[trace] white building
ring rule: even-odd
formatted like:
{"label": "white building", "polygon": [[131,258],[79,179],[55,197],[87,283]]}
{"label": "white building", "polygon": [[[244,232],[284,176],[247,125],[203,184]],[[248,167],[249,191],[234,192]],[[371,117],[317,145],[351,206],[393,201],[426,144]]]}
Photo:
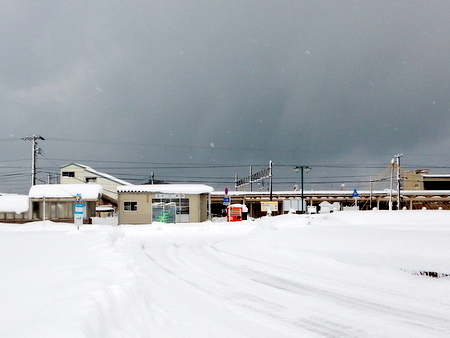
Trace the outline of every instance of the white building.
{"label": "white building", "polygon": [[115,205],[117,205],[117,188],[120,186],[126,186],[132,184],[108,174],[97,171],[90,167],[81,164],[73,163],[60,166],[60,173],[61,175],[60,184],[76,184],[89,183],[98,184],[103,187],[103,199],[108,203]]}

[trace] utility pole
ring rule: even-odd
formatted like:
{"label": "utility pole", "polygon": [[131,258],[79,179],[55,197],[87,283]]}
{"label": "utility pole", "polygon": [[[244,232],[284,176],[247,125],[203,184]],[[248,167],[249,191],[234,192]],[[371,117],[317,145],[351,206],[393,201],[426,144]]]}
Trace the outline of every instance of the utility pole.
{"label": "utility pole", "polygon": [[37,156],[39,153],[40,155],[42,150],[36,146],[38,145],[37,140],[45,140],[42,136],[33,134],[33,135],[22,138],[22,140],[28,141],[32,141],[32,168],[31,172],[32,180],[32,185],[33,187],[36,183],[36,166]]}
{"label": "utility pole", "polygon": [[[252,166],[250,166],[250,178],[253,174],[252,169]],[[253,191],[252,180],[250,183],[250,191]]]}
{"label": "utility pole", "polygon": [[272,201],[273,197],[273,183],[272,179],[273,175],[273,163],[270,159],[269,163],[270,177],[269,175],[270,183],[270,201]]}
{"label": "utility pole", "polygon": [[397,167],[397,193],[398,191],[397,200],[397,210],[400,210],[401,208],[401,181],[400,162],[400,158],[404,155],[402,154],[397,154],[395,156]]}
{"label": "utility pole", "polygon": [[391,161],[391,168],[390,183],[390,187],[389,200],[388,207],[391,212],[392,209],[392,196],[393,182],[393,178],[394,164],[395,160],[393,158]]}

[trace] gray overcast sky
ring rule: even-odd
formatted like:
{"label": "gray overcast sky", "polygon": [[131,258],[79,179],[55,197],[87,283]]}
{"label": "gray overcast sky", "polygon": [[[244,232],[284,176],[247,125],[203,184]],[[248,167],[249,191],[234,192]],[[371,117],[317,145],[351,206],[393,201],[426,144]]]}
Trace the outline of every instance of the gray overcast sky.
{"label": "gray overcast sky", "polygon": [[[317,166],[308,179],[318,181],[328,175],[337,176],[333,166],[355,167],[345,174],[359,176],[379,174],[396,153],[403,153],[404,165],[436,168],[433,172],[450,172],[450,1],[304,1],[273,0],[183,1],[68,1],[0,0],[2,10],[0,14],[0,113],[3,121],[0,126],[0,192],[15,192],[15,185],[29,189],[31,145],[20,138],[38,133],[47,139],[40,142],[45,157],[39,159],[40,171],[57,171],[60,165],[75,161],[141,184],[155,170],[156,178],[177,181],[202,179],[218,188],[232,185],[235,173],[246,177],[249,164],[261,169],[274,160],[280,183],[284,177],[287,186],[298,179],[291,165]],[[201,168],[191,170],[188,164],[202,164]]]}

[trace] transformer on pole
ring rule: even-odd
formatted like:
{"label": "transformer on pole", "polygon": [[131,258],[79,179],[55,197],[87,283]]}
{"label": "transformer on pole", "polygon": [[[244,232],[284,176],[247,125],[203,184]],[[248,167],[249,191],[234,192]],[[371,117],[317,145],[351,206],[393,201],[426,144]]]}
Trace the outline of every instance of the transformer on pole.
{"label": "transformer on pole", "polygon": [[37,140],[45,140],[42,136],[33,134],[33,135],[22,138],[22,140],[31,141],[32,145],[32,168],[31,173],[32,181],[32,185],[33,187],[36,183],[36,165],[37,155],[41,153],[41,149],[36,146],[38,145]]}

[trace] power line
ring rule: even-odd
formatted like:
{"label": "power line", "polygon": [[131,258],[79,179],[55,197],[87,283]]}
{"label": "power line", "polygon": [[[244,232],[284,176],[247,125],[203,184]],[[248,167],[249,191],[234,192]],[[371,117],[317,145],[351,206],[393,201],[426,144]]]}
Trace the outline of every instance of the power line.
{"label": "power line", "polygon": [[[333,150],[328,151],[320,150],[321,151],[313,150],[308,150],[300,151],[297,149],[288,150],[282,149],[267,149],[267,147],[255,147],[217,146],[211,143],[203,145],[196,145],[157,143],[154,142],[148,143],[114,141],[79,139],[54,138],[47,138],[47,140],[61,142],[99,144],[106,144],[122,146],[131,146],[135,147],[137,146],[145,148],[172,148],[209,150],[213,149],[222,150],[259,152],[261,151],[266,152],[271,151],[279,153],[314,154],[334,154],[361,155],[381,155],[390,156],[390,152],[378,152],[356,151],[345,151]],[[445,156],[450,156],[450,154],[445,154],[439,153],[433,154],[427,153],[423,153],[417,154],[411,153],[410,156],[424,156],[428,157],[432,156],[436,156],[440,157]],[[10,139],[4,139],[5,141]]]}

